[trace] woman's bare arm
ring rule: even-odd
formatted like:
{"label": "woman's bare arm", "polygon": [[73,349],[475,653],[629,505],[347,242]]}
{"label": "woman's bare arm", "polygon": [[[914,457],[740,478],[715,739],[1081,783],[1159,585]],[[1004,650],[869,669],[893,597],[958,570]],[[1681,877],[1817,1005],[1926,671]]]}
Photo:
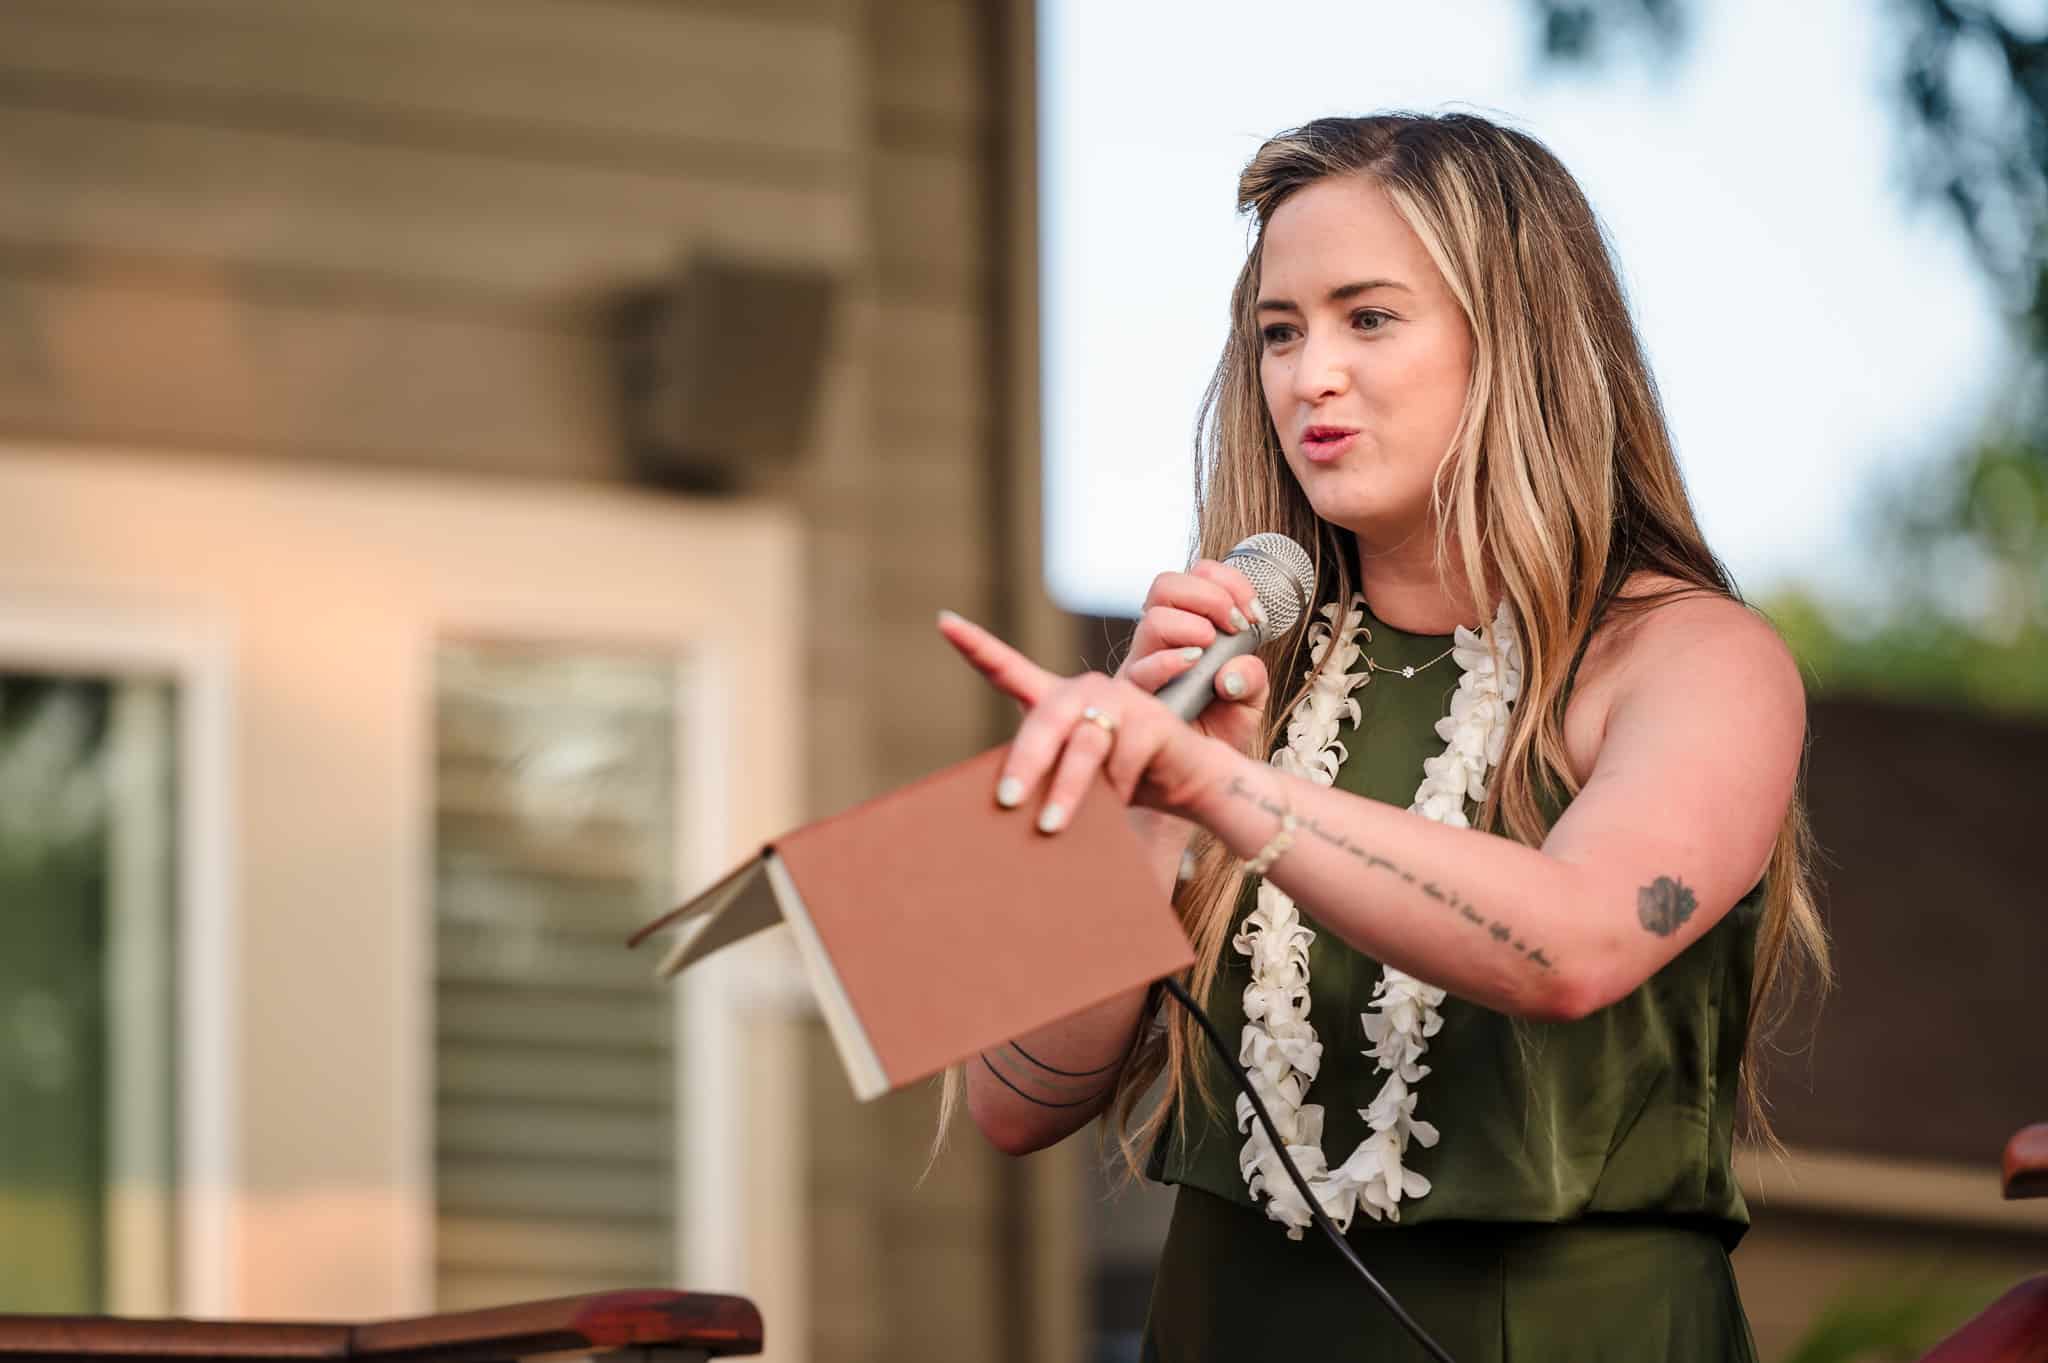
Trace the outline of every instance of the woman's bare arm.
{"label": "woman's bare arm", "polygon": [[[1795,662],[1770,625],[1736,602],[1698,598],[1664,606],[1633,630],[1590,777],[1539,850],[1498,835],[1448,826],[1395,807],[1289,776],[1183,724],[1152,696],[1111,678],[1050,675],[981,629],[956,619],[941,626],[970,662],[1031,709],[1011,748],[1003,783],[1024,790],[1046,789],[1039,827],[1054,834],[1103,772],[1123,798],[1190,817],[1247,859],[1268,842],[1287,806],[1300,821],[1300,834],[1269,875],[1318,925],[1371,956],[1495,1011],[1541,1019],[1577,1019],[1627,994],[1708,930],[1755,883],[1767,863],[1794,787],[1804,741],[1804,691]],[[1114,741],[1079,717],[1092,704],[1121,719]]]}
{"label": "woman's bare arm", "polygon": [[1269,875],[1318,926],[1387,963],[1498,1012],[1551,1020],[1579,1018],[1625,996],[1706,932],[1760,878],[1790,799],[1804,745],[1804,696],[1795,662],[1770,626],[1734,602],[1697,599],[1660,609],[1636,631],[1590,777],[1539,850],[1500,836],[1439,824],[1398,808],[1283,775],[1269,766],[1225,756],[1226,776],[1208,787],[1193,812],[1228,845],[1248,856],[1272,837],[1284,803],[1302,826]]}

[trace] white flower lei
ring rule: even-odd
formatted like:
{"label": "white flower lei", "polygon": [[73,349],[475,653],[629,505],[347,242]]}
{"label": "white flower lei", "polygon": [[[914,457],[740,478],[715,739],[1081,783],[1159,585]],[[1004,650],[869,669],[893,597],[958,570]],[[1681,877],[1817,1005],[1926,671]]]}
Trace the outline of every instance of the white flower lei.
{"label": "white flower lei", "polygon": [[[1440,1027],[1444,990],[1386,966],[1361,1021],[1384,1086],[1361,1113],[1372,1133],[1334,1170],[1321,1149],[1323,1107],[1303,1102],[1319,1068],[1322,1046],[1309,1020],[1309,946],[1316,934],[1303,925],[1292,899],[1267,879],[1232,946],[1252,961],[1252,982],[1246,989],[1240,1059],[1324,1213],[1345,1230],[1360,1203],[1374,1219],[1399,1220],[1399,1202],[1428,1194],[1429,1181],[1402,1163],[1411,1139],[1428,1148],[1438,1142],[1438,1128],[1415,1117],[1418,1083],[1431,1069],[1419,1062]],[[1522,674],[1520,648],[1505,600],[1484,633],[1458,627],[1451,656],[1464,671],[1446,717],[1434,726],[1447,748],[1427,761],[1410,811],[1451,826],[1468,827],[1465,799],[1484,800],[1486,774],[1500,760]],[[1350,693],[1371,679],[1371,670],[1353,675],[1365,602],[1356,596],[1340,620],[1338,603],[1325,605],[1311,634],[1312,684],[1288,720],[1287,742],[1271,759],[1281,771],[1330,786],[1348,753],[1336,737],[1341,719],[1360,723],[1360,706]],[[1240,1153],[1240,1168],[1254,1199],[1264,1192],[1266,1213],[1298,1241],[1312,1216],[1243,1094],[1236,1102],[1238,1128],[1250,1134]]]}

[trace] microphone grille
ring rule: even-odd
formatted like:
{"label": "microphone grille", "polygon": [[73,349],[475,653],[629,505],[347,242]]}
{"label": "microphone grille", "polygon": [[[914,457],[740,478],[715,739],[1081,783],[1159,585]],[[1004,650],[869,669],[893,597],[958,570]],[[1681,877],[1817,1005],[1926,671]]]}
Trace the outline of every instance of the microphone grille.
{"label": "microphone grille", "polygon": [[1294,629],[1314,598],[1315,572],[1307,552],[1291,538],[1277,532],[1265,532],[1247,537],[1227,554],[1225,560],[1249,579],[1268,622],[1264,637],[1269,641]]}

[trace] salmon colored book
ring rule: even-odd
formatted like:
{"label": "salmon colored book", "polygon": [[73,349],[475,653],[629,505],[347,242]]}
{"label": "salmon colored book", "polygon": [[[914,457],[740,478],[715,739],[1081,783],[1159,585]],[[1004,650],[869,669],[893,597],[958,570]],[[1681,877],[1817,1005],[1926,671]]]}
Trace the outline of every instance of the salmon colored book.
{"label": "salmon colored book", "polygon": [[1056,837],[1037,833],[1032,811],[999,809],[992,796],[1006,748],[998,748],[775,840],[703,893],[635,934],[633,945],[670,927],[689,929],[658,967],[666,977],[761,929],[788,922],[853,1088],[863,1102],[904,1086],[985,1049],[1191,966],[1193,951],[1116,797],[1102,784]]}

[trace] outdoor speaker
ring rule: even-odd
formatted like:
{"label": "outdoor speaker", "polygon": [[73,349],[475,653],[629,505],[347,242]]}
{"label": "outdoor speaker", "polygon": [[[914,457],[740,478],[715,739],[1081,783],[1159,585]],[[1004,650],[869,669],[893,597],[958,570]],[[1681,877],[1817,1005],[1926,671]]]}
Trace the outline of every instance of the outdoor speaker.
{"label": "outdoor speaker", "polygon": [[795,464],[814,439],[813,428],[837,290],[837,280],[824,270],[759,264],[699,255],[693,257],[665,284],[634,291],[619,302],[611,321],[615,372],[628,459],[636,475],[649,483],[695,492],[736,492]]}

